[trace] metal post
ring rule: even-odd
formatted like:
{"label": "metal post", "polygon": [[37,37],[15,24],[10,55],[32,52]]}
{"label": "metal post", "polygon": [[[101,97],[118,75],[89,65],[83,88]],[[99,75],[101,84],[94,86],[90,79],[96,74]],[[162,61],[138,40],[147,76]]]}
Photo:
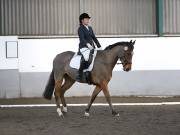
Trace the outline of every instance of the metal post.
{"label": "metal post", "polygon": [[0,36],[4,35],[3,34],[2,29],[3,25],[2,27],[2,19],[3,21],[2,16],[3,5],[2,7],[3,4],[1,0],[0,1]]}
{"label": "metal post", "polygon": [[156,0],[156,28],[158,36],[163,36],[163,0]]}

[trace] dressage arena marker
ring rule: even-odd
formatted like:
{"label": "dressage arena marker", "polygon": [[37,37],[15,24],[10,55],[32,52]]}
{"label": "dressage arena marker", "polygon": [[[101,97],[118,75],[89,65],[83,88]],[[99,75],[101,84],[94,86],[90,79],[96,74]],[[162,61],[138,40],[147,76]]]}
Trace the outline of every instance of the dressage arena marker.
{"label": "dressage arena marker", "polygon": [[[167,105],[180,105],[180,102],[162,102],[158,103],[115,103],[112,105],[117,106],[149,106],[156,105],[154,106]],[[10,108],[23,107],[21,108],[26,107],[53,107],[57,105],[54,104],[26,104],[22,105],[0,105],[0,108]],[[78,107],[83,106],[87,106],[87,104],[67,104],[67,106]],[[93,104],[93,106],[109,106],[108,104],[102,103],[97,103]]]}

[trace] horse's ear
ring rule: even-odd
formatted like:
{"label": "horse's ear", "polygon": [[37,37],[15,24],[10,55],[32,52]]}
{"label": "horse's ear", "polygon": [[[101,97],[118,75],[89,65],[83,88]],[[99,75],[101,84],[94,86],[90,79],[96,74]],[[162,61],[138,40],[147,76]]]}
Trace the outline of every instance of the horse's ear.
{"label": "horse's ear", "polygon": [[135,39],[132,43],[132,45],[134,45],[136,41]]}
{"label": "horse's ear", "polygon": [[132,43],[132,40],[130,40],[130,43]]}

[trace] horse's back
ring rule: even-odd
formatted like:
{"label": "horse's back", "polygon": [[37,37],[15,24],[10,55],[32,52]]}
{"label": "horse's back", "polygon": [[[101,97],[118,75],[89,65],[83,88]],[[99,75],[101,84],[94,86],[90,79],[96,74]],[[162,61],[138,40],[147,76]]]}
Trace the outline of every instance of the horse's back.
{"label": "horse's back", "polygon": [[63,52],[59,54],[57,54],[53,61],[53,67],[56,68],[56,67],[59,68],[65,66],[65,64],[69,63],[71,59],[74,55],[75,53],[71,51],[65,51],[67,52]]}
{"label": "horse's back", "polygon": [[54,61],[57,61],[62,60],[62,62],[72,58],[75,53],[71,51],[68,51],[64,52],[57,54],[55,58],[54,57]]}

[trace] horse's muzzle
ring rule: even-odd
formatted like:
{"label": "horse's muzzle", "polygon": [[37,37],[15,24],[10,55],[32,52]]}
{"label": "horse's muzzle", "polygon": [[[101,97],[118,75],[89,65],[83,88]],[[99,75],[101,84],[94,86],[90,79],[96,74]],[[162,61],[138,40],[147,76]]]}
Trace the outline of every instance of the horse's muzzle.
{"label": "horse's muzzle", "polygon": [[125,68],[125,69],[123,70],[127,72],[131,70],[131,68]]}
{"label": "horse's muzzle", "polygon": [[131,70],[131,64],[126,64],[128,65],[124,66],[123,70],[127,72]]}

